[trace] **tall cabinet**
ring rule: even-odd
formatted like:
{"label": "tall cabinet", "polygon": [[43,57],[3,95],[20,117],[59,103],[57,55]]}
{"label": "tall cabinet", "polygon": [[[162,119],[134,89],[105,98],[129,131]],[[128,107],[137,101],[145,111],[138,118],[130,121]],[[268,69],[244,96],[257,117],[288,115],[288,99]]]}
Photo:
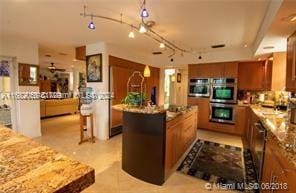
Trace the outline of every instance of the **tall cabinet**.
{"label": "tall cabinet", "polygon": [[286,90],[289,91],[296,91],[296,31],[288,38],[287,43],[287,60],[286,77]]}

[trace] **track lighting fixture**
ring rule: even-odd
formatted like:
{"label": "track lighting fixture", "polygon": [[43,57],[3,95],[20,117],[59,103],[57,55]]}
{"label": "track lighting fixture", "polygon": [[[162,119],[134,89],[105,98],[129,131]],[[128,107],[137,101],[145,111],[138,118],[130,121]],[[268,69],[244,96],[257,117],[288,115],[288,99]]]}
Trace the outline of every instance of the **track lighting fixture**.
{"label": "track lighting fixture", "polygon": [[141,33],[146,33],[147,31],[145,24],[143,22],[140,24],[139,31]]}
{"label": "track lighting fixture", "polygon": [[93,21],[93,16],[91,16],[91,20],[89,24],[88,23],[88,28],[92,30],[93,30],[95,29],[95,25]]}
{"label": "track lighting fixture", "polygon": [[144,18],[150,17],[149,16],[149,14],[146,8],[146,0],[144,0],[142,7],[141,13],[141,17]]}
{"label": "track lighting fixture", "polygon": [[133,31],[130,31],[128,37],[132,39],[136,38],[135,37],[135,35]]}
{"label": "track lighting fixture", "polygon": [[159,48],[163,49],[164,47],[165,49],[165,45],[162,41],[159,46]]}

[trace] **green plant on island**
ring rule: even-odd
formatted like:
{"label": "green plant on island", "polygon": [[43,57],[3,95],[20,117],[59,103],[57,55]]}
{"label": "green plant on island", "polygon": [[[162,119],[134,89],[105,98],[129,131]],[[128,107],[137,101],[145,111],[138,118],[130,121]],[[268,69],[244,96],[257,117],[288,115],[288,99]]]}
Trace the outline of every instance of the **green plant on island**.
{"label": "green plant on island", "polygon": [[133,92],[129,92],[123,101],[123,104],[134,106],[140,106],[142,101],[142,105],[144,103],[146,99],[146,95],[145,93]]}

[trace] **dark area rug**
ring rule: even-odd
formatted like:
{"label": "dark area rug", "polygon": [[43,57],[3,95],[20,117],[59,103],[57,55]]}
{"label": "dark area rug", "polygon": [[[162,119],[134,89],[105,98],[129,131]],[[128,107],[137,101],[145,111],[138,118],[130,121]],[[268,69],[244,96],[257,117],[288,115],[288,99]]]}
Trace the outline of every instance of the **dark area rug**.
{"label": "dark area rug", "polygon": [[191,176],[205,180],[211,183],[219,184],[221,186],[225,187],[229,187],[229,189],[233,189],[248,192],[260,192],[257,190],[249,190],[248,185],[250,183],[257,183],[256,176],[253,164],[251,154],[249,150],[245,150],[241,148],[228,145],[221,144],[209,141],[197,140],[196,142],[180,166],[179,165],[178,171]]}

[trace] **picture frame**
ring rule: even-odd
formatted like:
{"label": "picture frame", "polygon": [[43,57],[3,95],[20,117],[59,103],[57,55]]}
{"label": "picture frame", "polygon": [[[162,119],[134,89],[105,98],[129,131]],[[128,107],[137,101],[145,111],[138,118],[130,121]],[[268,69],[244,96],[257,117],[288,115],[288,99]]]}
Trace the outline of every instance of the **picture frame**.
{"label": "picture frame", "polygon": [[181,73],[177,73],[177,82],[180,83],[181,83]]}
{"label": "picture frame", "polygon": [[86,70],[87,82],[103,82],[102,65],[102,55],[101,53],[99,54],[90,55],[86,56]]}
{"label": "picture frame", "polygon": [[21,63],[19,63],[18,67],[18,71],[19,85],[22,86],[39,86],[39,66],[37,65]]}
{"label": "picture frame", "polygon": [[9,63],[7,60],[1,60],[0,63],[0,77],[8,77],[10,76]]}

